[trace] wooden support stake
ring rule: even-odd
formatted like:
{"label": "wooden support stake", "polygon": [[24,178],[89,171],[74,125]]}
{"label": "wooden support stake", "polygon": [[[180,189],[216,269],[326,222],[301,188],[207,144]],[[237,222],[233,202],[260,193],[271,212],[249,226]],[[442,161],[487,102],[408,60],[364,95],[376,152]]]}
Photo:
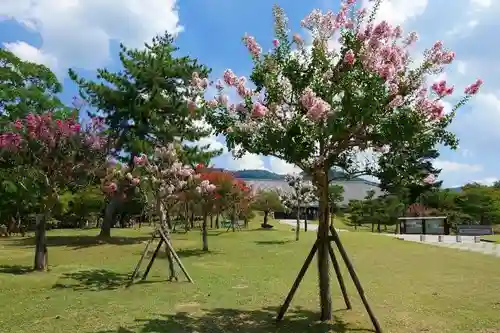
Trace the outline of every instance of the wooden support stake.
{"label": "wooden support stake", "polygon": [[144,249],[140,259],[137,264],[132,274],[129,282],[126,287],[128,287],[133,284],[134,281],[139,272],[141,265],[148,252],[149,247],[155,238],[155,236],[153,235],[146,245],[145,249]]}
{"label": "wooden support stake", "polygon": [[359,279],[343,245],[341,242],[337,232],[333,226],[330,226],[330,232],[332,233],[333,239],[346,265],[350,275],[354,283],[359,295],[375,329],[375,333],[382,333],[382,330],[378,321],[367,300],[363,289]]}
{"label": "wooden support stake", "polygon": [[166,236],[161,228],[159,228],[159,231],[162,238],[166,245],[170,251],[173,257],[183,272],[187,279],[190,283],[194,283],[194,282],[188,273],[177,254],[174,249],[169,240]]}
{"label": "wooden support stake", "polygon": [[284,303],[280,309],[276,320],[278,321],[282,320],[282,319],[290,304],[293,298],[295,293],[299,286],[317,250],[318,244],[318,240],[316,240],[312,247],[310,252],[307,257],[295,281],[286,298]]}
{"label": "wooden support stake", "polygon": [[346,306],[347,309],[352,309],[352,306],[350,300],[348,296],[346,287],[340,269],[340,267],[335,255],[334,250],[330,242],[329,241],[328,247],[330,256],[335,272],[340,287]]}
{"label": "wooden support stake", "polygon": [[160,240],[154,252],[152,257],[149,262],[147,267],[143,275],[142,280],[145,280],[152,266],[155,259],[159,252],[164,241],[161,237]]}

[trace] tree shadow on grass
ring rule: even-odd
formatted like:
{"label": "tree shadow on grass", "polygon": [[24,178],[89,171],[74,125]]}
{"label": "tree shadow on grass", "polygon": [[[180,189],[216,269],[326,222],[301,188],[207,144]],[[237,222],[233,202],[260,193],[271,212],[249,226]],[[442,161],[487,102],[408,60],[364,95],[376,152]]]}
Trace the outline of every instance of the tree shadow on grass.
{"label": "tree shadow on grass", "polygon": [[[77,235],[69,236],[47,236],[47,245],[51,247],[58,246],[66,246],[75,250],[87,248],[94,246],[109,244],[114,245],[127,245],[140,244],[152,238],[150,236],[136,237],[116,237],[104,238],[97,236]],[[35,246],[35,240],[34,236],[29,238],[16,239],[10,244],[20,246]]]}
{"label": "tree shadow on grass", "polygon": [[0,274],[6,274],[21,275],[33,272],[33,267],[29,266],[17,265],[0,265]]}
{"label": "tree shadow on grass", "polygon": [[68,289],[68,288],[79,291],[82,290],[96,291],[113,290],[123,287],[128,283],[130,276],[126,274],[117,273],[109,270],[101,269],[94,270],[85,270],[69,273],[65,273],[61,278],[62,282],[58,282],[52,286],[55,289]]}
{"label": "tree shadow on grass", "polygon": [[116,330],[94,332],[97,333],[120,333],[129,332],[152,333],[179,333],[208,332],[212,333],[221,332],[260,333],[302,333],[306,332],[311,333],[318,333],[337,332],[341,333],[350,332],[375,332],[372,330],[349,325],[337,316],[329,323],[318,322],[318,313],[298,308],[294,310],[290,310],[281,322],[276,323],[275,318],[277,312],[277,308],[266,308],[259,310],[247,311],[243,310],[218,308],[218,309],[203,310],[204,316],[193,316],[186,312],[180,312],[174,315],[160,315],[159,318],[149,319],[135,319],[137,324],[132,327],[121,327]]}
{"label": "tree shadow on grass", "polygon": [[[200,249],[176,249],[174,245],[174,249],[178,256],[182,259],[182,258],[195,257],[200,257],[206,255],[212,255],[220,253],[221,252],[215,251],[204,251]],[[165,259],[166,257],[165,246],[162,246],[162,248],[157,255],[156,259]],[[151,247],[150,248],[150,249],[145,257],[145,259],[150,259],[152,256],[156,245]],[[140,256],[142,252],[135,253]]]}
{"label": "tree shadow on grass", "polygon": [[257,241],[253,242],[256,243],[258,245],[281,245],[286,244],[292,242],[292,240],[269,240],[267,241]]}

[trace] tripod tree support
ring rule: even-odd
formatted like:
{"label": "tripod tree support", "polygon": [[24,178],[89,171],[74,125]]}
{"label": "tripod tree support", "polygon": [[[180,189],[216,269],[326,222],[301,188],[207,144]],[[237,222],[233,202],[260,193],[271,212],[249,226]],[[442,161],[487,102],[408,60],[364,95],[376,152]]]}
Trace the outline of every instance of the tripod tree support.
{"label": "tripod tree support", "polygon": [[318,238],[313,245],[302,267],[277,315],[277,321],[281,321],[291,302],[295,293],[299,286],[315,254],[318,250],[318,246],[322,245],[321,242],[327,241],[329,254],[331,260],[334,268],[347,309],[351,309],[352,308],[340,269],[340,266],[335,256],[334,250],[330,242],[333,241],[337,247],[343,260],[345,263],[351,278],[375,329],[375,333],[383,333],[379,323],[366,298],[364,291],[353,266],[341,242],[337,232],[333,226],[330,227],[331,236],[327,239]]}
{"label": "tripod tree support", "polygon": [[148,242],[132,274],[127,287],[133,284],[136,278],[138,277],[140,268],[144,259],[147,255],[149,248],[155,239],[159,239],[157,246],[151,258],[141,279],[142,280],[146,279],[153,264],[160,250],[162,245],[165,244],[165,248],[167,256],[169,260],[170,269],[171,275],[169,280],[178,280],[177,276],[171,274],[174,272],[173,259],[178,265],[180,267],[186,278],[190,283],[195,283],[192,279],[178,256],[169,239],[164,231],[162,227],[159,227],[153,234],[152,238]]}

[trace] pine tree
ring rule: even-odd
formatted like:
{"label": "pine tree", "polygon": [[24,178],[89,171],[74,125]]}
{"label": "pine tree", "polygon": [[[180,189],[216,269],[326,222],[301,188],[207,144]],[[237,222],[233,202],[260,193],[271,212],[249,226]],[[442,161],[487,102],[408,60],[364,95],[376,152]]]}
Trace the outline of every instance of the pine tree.
{"label": "pine tree", "polygon": [[[122,44],[119,55],[123,69],[117,72],[112,72],[106,69],[97,69],[97,81],[92,81],[79,77],[75,70],[70,70],[69,74],[79,87],[80,96],[95,110],[92,115],[103,117],[109,129],[109,134],[115,142],[114,153],[119,159],[126,160],[132,165],[134,157],[141,153],[150,153],[155,146],[162,146],[175,141],[181,142],[198,140],[210,134],[210,130],[198,126],[195,122],[203,119],[203,108],[189,110],[187,103],[187,96],[192,88],[190,82],[193,72],[199,73],[201,77],[206,77],[210,71],[207,67],[198,64],[196,60],[186,56],[176,58],[175,53],[179,49],[174,46],[172,37],[166,32],[165,34],[154,37],[151,44],[145,44],[145,49],[130,49]],[[207,152],[202,147],[196,150],[185,147],[191,154],[182,159],[191,164],[204,162],[221,153],[220,151]],[[113,213],[116,207],[110,203],[107,208],[109,210],[101,231],[101,236],[109,236]]]}

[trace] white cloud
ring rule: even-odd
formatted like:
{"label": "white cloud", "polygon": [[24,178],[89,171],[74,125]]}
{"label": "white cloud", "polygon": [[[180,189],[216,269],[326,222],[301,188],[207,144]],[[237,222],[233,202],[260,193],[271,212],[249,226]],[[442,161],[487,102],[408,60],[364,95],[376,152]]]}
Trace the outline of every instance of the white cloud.
{"label": "white cloud", "polygon": [[451,161],[443,160],[436,160],[433,164],[436,168],[441,169],[445,172],[463,172],[470,173],[479,172],[483,170],[483,168],[481,165],[475,164],[460,163]]}
{"label": "white cloud", "polygon": [[470,3],[473,7],[486,8],[490,7],[492,4],[492,0],[470,0]]}
{"label": "white cloud", "polygon": [[44,65],[51,68],[57,68],[57,59],[53,56],[49,54],[43,52],[42,50],[38,49],[27,43],[22,41],[19,41],[11,43],[5,43],[3,44],[5,48],[12,52],[20,58],[26,61]]}
{"label": "white cloud", "polygon": [[145,41],[150,40],[153,36],[166,30],[173,34],[182,31],[176,6],[176,0],[16,0],[1,0],[0,5],[0,19],[13,19],[33,31],[40,34],[42,45],[37,56],[33,51],[26,52],[28,44],[22,45],[22,41],[15,42],[11,49],[19,56],[27,60],[44,62],[52,67],[57,65],[64,69],[71,67],[91,69],[105,65],[110,57],[110,42],[114,40],[123,42],[129,47],[141,47]]}
{"label": "white cloud", "polygon": [[238,159],[234,158],[229,152],[226,156],[225,167],[230,170],[267,170],[264,164],[263,160],[259,155],[247,153],[242,156],[242,157]]}
{"label": "white cloud", "polygon": [[[400,25],[411,19],[423,14],[428,4],[428,0],[415,0],[411,1],[405,0],[393,0],[389,1],[383,1],[381,4],[376,16],[377,21],[385,20],[391,23],[396,25]],[[370,0],[363,0],[363,5],[366,7],[371,7]]]}
{"label": "white cloud", "polygon": [[467,63],[463,61],[458,60],[454,63],[456,63],[457,71],[459,74],[464,75],[467,73]]}
{"label": "white cloud", "polygon": [[209,146],[207,150],[210,151],[218,150],[222,149],[224,151],[222,152],[227,152],[227,149],[225,145],[217,140],[216,136],[212,135],[212,136],[202,138],[200,140],[193,144],[194,146],[203,147],[208,145]]}
{"label": "white cloud", "polygon": [[270,157],[269,159],[270,167],[271,171],[278,174],[291,174],[300,173],[302,170],[298,167],[283,160],[275,157]]}

